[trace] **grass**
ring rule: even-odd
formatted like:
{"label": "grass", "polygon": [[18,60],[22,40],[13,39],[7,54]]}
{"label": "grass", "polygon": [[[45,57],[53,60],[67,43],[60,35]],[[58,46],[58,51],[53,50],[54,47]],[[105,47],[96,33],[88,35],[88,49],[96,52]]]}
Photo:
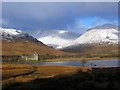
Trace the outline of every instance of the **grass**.
{"label": "grass", "polygon": [[25,54],[30,55],[36,52],[37,53],[41,55],[48,55],[46,54],[55,55],[67,55],[70,53],[66,53],[62,51],[56,50],[45,45],[41,43],[28,42],[30,41],[27,42],[23,40],[19,41],[21,40],[16,40],[11,42],[5,41],[3,39],[2,44],[2,55],[21,55]]}
{"label": "grass", "polygon": [[1,68],[0,70],[3,70],[0,72],[2,72],[2,76],[3,82],[2,81],[3,87],[7,85],[9,85],[9,83],[12,84],[12,83],[16,83],[16,80],[13,79],[16,77],[22,75],[28,74],[36,70],[35,69],[35,68],[29,65],[24,64],[20,65],[22,64],[3,64],[2,67],[2,69]]}
{"label": "grass", "polygon": [[[102,58],[98,57],[90,57],[92,58],[84,57],[61,57],[52,59],[47,59],[37,60],[39,61],[35,60],[28,60],[30,61],[23,60],[19,60],[17,63],[21,63],[22,64],[27,63],[31,63],[44,62],[64,62],[69,61],[67,62],[77,61],[81,61],[86,60],[84,61],[93,60],[118,60],[118,57],[106,57]],[[17,62],[11,62],[11,63],[15,63]],[[5,61],[4,63],[6,63]],[[10,63],[10,62],[9,62],[9,63]]]}
{"label": "grass", "polygon": [[[83,71],[85,72],[91,69],[83,67],[69,66],[34,66],[23,64],[3,64],[2,67],[2,78],[3,78],[2,82],[3,86],[2,84],[3,88],[11,87],[9,86],[14,85],[16,85],[16,83],[19,87],[19,83],[24,83],[29,82],[36,79],[44,78],[48,78],[53,77],[57,75],[70,74],[75,73],[79,71]],[[31,73],[29,72],[34,71],[36,72]]]}
{"label": "grass", "polygon": [[[93,69],[84,67],[70,66],[37,66],[35,69],[37,70],[33,73],[25,75],[20,75],[14,78],[10,78],[3,80],[3,90],[16,89],[28,89],[33,90],[37,88],[38,88],[41,90],[76,90],[82,88],[120,88],[119,83],[120,85],[120,68],[99,68]],[[16,71],[16,68],[19,68],[17,64],[10,64],[6,65],[8,64],[2,66],[9,68],[9,70],[12,70],[14,66]],[[20,68],[25,67],[27,68],[26,65],[19,65],[22,67]],[[28,68],[32,68],[33,67],[28,65]],[[12,68],[7,67],[9,66],[12,66]],[[3,73],[5,70],[4,68]],[[19,72],[19,69],[18,70]],[[5,82],[7,83],[4,83]]]}
{"label": "grass", "polygon": [[118,58],[116,57],[108,57],[104,58],[96,57],[86,58],[88,57],[76,57],[78,58],[74,57],[69,57],[71,58],[63,58],[49,59],[43,61],[48,62],[54,62],[67,61],[76,61],[89,60],[118,60]]}
{"label": "grass", "polygon": [[18,65],[17,67],[12,66],[12,67],[7,66],[9,67],[3,67],[2,70],[2,76],[3,74],[2,78],[5,79],[10,77],[14,77],[25,74],[29,73],[35,70],[33,67],[29,66],[24,66],[23,68],[23,65],[21,66]]}

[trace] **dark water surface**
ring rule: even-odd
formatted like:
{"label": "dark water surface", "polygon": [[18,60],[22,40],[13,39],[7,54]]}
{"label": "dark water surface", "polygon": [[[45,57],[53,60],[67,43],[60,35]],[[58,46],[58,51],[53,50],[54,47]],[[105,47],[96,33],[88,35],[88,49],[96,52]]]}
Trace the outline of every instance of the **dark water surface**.
{"label": "dark water surface", "polygon": [[69,62],[71,61],[67,62],[40,62],[34,64],[36,65],[45,66],[49,65],[50,66],[80,66],[93,67],[120,67],[120,60],[91,60],[87,61],[83,62],[85,61],[75,61]]}

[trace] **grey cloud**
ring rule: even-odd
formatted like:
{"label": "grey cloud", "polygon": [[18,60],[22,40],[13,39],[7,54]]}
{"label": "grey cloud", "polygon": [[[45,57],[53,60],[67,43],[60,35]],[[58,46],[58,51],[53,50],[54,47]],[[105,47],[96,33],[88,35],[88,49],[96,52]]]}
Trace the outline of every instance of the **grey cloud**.
{"label": "grey cloud", "polygon": [[24,3],[20,2],[21,3],[14,3],[10,2],[12,3],[3,3],[2,9],[3,14],[3,18],[8,19],[11,23],[9,26],[18,28],[29,29],[43,28],[47,29],[52,28],[63,28],[69,24],[73,24],[74,23],[76,18],[80,18],[93,17],[99,17],[104,19],[113,20],[117,19],[118,15],[117,12],[118,14],[117,7],[118,9],[117,3],[112,3],[114,2],[109,3],[105,3],[91,2],[83,3],[85,2],[75,3],[66,2],[56,3],[58,2],[51,3],[53,2],[49,3],[50,2],[45,3],[41,2],[37,3],[33,2],[32,3],[28,2]]}
{"label": "grey cloud", "polygon": [[119,0],[56,0],[58,1],[54,0],[16,0],[18,1],[14,0],[5,0],[2,2],[119,2]]}

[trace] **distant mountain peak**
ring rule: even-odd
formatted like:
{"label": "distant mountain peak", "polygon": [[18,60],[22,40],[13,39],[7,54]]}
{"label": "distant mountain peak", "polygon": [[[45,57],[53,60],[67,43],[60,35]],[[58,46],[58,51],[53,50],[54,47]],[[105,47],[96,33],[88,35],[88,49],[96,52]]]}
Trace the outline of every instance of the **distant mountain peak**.
{"label": "distant mountain peak", "polygon": [[0,32],[1,34],[5,33],[11,35],[17,35],[22,33],[22,31],[14,29],[12,29],[4,28],[0,27]]}
{"label": "distant mountain peak", "polygon": [[105,25],[94,27],[96,28],[92,28],[88,30],[82,35],[72,42],[68,43],[61,48],[65,48],[72,47],[77,48],[75,47],[85,44],[83,45],[95,44],[104,45],[105,44],[109,45],[114,44],[114,45],[118,44],[118,40],[119,42],[118,37],[119,33],[116,25],[108,24],[103,24]]}
{"label": "distant mountain peak", "polygon": [[116,25],[111,24],[107,23],[108,24],[105,24],[98,26],[88,29],[88,31],[94,29],[114,29],[118,30],[118,26]]}
{"label": "distant mountain peak", "polygon": [[12,29],[2,28],[0,26],[0,33],[2,37],[2,40],[10,41],[19,40],[29,41],[36,42],[40,42],[38,40],[26,33],[21,31],[21,30]]}
{"label": "distant mountain peak", "polygon": [[34,31],[30,32],[27,32],[31,34],[29,35],[32,35],[34,37],[35,37],[40,41],[49,46],[51,46],[55,48],[61,47],[62,45],[71,41],[72,40],[74,40],[79,37],[79,34],[74,33],[64,29],[60,29],[62,30],[36,30],[33,32]]}

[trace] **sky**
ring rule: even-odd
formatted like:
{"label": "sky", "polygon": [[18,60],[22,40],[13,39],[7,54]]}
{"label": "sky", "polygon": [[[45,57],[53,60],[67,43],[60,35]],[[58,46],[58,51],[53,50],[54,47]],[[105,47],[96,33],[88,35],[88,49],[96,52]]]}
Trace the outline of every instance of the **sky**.
{"label": "sky", "polygon": [[25,31],[29,31],[30,30],[34,32],[36,30],[59,30],[63,29],[71,31],[77,33],[83,33],[89,28],[108,23],[115,24],[117,25],[118,21],[118,3],[116,2],[3,2],[2,5],[2,18],[0,18],[0,23],[2,23],[2,27],[5,28],[13,28]]}

